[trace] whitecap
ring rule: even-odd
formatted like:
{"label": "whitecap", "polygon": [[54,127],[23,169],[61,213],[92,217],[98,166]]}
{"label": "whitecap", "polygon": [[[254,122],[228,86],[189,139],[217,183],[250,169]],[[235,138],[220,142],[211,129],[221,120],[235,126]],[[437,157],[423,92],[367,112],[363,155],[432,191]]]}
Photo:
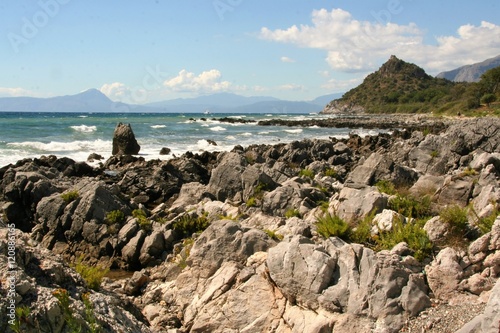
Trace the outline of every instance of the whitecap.
{"label": "whitecap", "polygon": [[70,126],[73,130],[84,133],[89,133],[93,132],[97,130],[97,127],[95,126],[79,125],[77,126]]}
{"label": "whitecap", "polygon": [[246,133],[241,133],[238,135],[245,136],[252,136],[253,134],[249,132],[244,132]]}
{"label": "whitecap", "polygon": [[151,125],[150,127],[154,129],[165,128],[166,128],[166,125]]}
{"label": "whitecap", "polygon": [[288,133],[295,134],[302,133],[304,131],[301,129],[292,129],[288,130],[286,130],[284,131]]}
{"label": "whitecap", "polygon": [[227,129],[223,127],[219,126],[214,126],[216,127],[208,128],[212,131],[226,131]]}

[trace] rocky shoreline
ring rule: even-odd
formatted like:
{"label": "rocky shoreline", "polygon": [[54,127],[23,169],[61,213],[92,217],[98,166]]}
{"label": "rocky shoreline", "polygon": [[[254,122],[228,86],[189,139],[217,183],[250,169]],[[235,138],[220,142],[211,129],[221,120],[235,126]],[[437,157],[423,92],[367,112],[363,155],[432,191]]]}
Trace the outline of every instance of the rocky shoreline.
{"label": "rocky shoreline", "polygon": [[[230,152],[189,154],[167,161],[149,161],[129,155],[116,155],[96,167],[55,156],[28,159],[0,169],[1,236],[1,316],[7,318],[9,301],[31,310],[18,321],[24,332],[66,332],[70,328],[68,312],[86,332],[94,326],[106,332],[407,332],[440,326],[428,316],[432,309],[463,303],[477,303],[484,313],[465,325],[460,332],[498,332],[500,288],[500,220],[497,216],[500,199],[500,118],[453,120],[400,116],[319,121],[312,123],[271,122],[266,125],[359,127],[395,129],[392,134],[342,139],[297,141],[286,144],[236,147]],[[75,263],[133,272],[133,276],[116,280],[105,278],[95,291],[74,269]],[[322,226],[336,218],[347,222],[349,233]],[[389,238],[408,227],[416,228],[393,245]],[[9,266],[9,246],[15,246],[15,266]],[[460,220],[467,233],[457,234],[453,222]],[[448,219],[441,213],[452,206],[456,213]],[[0,331],[9,332],[7,319],[0,322]],[[367,222],[369,226],[363,242],[359,236]],[[418,235],[422,248],[415,248],[412,241]],[[14,271],[16,278],[12,288],[7,281]],[[60,300],[61,295],[67,295],[67,307]],[[413,199],[415,204],[409,211],[406,206]],[[489,230],[483,228],[484,221],[490,221]],[[15,228],[15,238],[9,238]]]}

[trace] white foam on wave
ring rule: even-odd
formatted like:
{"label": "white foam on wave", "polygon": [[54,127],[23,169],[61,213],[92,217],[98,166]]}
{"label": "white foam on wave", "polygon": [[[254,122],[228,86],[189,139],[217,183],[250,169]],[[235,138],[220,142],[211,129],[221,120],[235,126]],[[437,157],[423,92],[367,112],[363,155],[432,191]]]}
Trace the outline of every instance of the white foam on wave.
{"label": "white foam on wave", "polygon": [[154,129],[165,128],[166,128],[166,125],[151,125],[150,127]]}
{"label": "white foam on wave", "polygon": [[293,134],[298,134],[303,132],[303,129],[288,129],[290,130],[285,130],[285,132]]}
{"label": "white foam on wave", "polygon": [[35,141],[29,141],[8,143],[7,146],[24,149],[43,152],[49,153],[52,152],[65,152],[88,151],[100,151],[103,147],[110,148],[110,142],[99,139],[92,141],[87,141],[81,140],[69,142],[64,142],[52,141],[47,143]]}
{"label": "white foam on wave", "polygon": [[89,133],[94,132],[98,129],[97,128],[96,126],[78,125],[74,125],[76,126],[70,126],[73,130],[84,133]]}
{"label": "white foam on wave", "polygon": [[241,133],[238,135],[243,136],[252,136],[253,134],[249,132],[244,132],[246,133]]}
{"label": "white foam on wave", "polygon": [[217,131],[226,131],[227,129],[221,126],[217,126],[209,128],[211,131],[219,132]]}

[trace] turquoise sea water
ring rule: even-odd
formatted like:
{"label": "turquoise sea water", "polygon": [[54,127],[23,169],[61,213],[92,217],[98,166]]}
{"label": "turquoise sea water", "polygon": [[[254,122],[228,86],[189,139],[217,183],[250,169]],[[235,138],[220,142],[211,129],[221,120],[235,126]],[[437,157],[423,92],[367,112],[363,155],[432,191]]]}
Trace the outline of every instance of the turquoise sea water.
{"label": "turquoise sea water", "polygon": [[[258,120],[267,119],[303,119],[328,117],[319,115],[253,114],[177,114],[157,113],[151,114],[129,113],[54,113],[0,112],[0,167],[27,157],[33,158],[51,154],[61,157],[69,157],[77,161],[85,161],[91,153],[97,153],[106,158],[111,157],[113,130],[118,122],[130,123],[141,148],[140,155],[148,159],[160,158],[165,160],[189,151],[195,153],[205,151],[229,151],[236,145],[248,146],[252,144],[273,144],[281,142],[289,142],[306,138],[346,137],[352,129],[320,128],[316,127],[302,128],[271,126],[258,126],[254,124],[233,124],[218,122],[216,118],[229,117]],[[171,149],[172,154],[162,156],[158,154],[163,146]],[[210,145],[206,139],[215,141],[217,146]]]}

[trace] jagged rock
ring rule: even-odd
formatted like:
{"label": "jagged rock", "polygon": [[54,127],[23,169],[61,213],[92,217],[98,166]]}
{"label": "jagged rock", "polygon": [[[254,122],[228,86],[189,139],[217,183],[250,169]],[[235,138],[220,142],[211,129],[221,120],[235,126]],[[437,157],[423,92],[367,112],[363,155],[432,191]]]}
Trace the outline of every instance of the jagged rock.
{"label": "jagged rock", "polygon": [[178,212],[182,212],[187,206],[196,204],[200,202],[204,197],[209,196],[207,192],[206,193],[207,186],[197,182],[187,183],[182,185],[180,192],[177,198],[171,206],[169,211]]}
{"label": "jagged rock", "polygon": [[444,205],[449,204],[457,204],[464,207],[468,204],[472,196],[472,192],[474,187],[474,183],[471,179],[463,178],[457,178],[450,176],[446,178],[442,187],[437,195],[437,199],[439,203]]}
{"label": "jagged rock", "polygon": [[131,269],[138,267],[139,261],[140,251],[143,243],[147,233],[143,230],[139,230],[139,232],[122,248],[121,253],[123,258]]}
{"label": "jagged rock", "polygon": [[[67,331],[62,306],[54,295],[55,292],[62,293],[67,293],[72,316],[85,330],[89,329],[87,317],[81,295],[86,293],[94,308],[92,312],[96,318],[96,322],[102,329],[127,332],[150,332],[149,328],[142,322],[143,318],[135,316],[137,310],[134,305],[116,295],[92,291],[86,288],[85,283],[79,275],[63,261],[61,257],[48,250],[34,244],[28,235],[16,230],[15,244],[16,252],[16,271],[18,280],[14,297],[16,307],[29,306],[30,312],[26,321],[21,320],[21,330],[27,332],[49,332],[62,333]],[[8,228],[0,228],[0,278],[5,282],[11,275],[8,266],[7,250],[8,244],[7,239]],[[4,295],[0,300],[2,315],[7,319],[5,311],[10,299]],[[0,331],[5,332],[9,331],[7,320],[1,320],[0,325]]]}
{"label": "jagged rock", "polygon": [[212,170],[212,174],[208,186],[207,191],[213,194],[218,201],[224,201],[227,199],[234,201],[243,201],[242,195],[243,187],[241,179],[241,176],[246,166],[246,161],[242,156],[236,153],[230,152],[219,155],[218,160],[218,166]]}
{"label": "jagged rock", "polygon": [[462,265],[463,265],[462,257],[458,252],[453,249],[448,247],[440,251],[435,260],[429,265],[427,265],[425,269],[427,274],[427,278],[429,286],[436,298],[444,300],[451,298],[458,290],[458,286],[464,274]]}
{"label": "jagged rock", "polygon": [[402,313],[398,310],[400,305],[409,314],[414,315],[430,305],[421,274],[415,274],[401,264],[399,256],[386,253],[377,254],[359,245],[345,243],[337,238],[330,238],[320,245],[316,245],[309,240],[300,236],[295,236],[270,249],[267,261],[270,276],[290,302],[318,312],[320,308],[330,312],[348,313],[354,315],[364,315],[374,319],[389,332],[397,332],[404,322]]}
{"label": "jagged rock", "polygon": [[190,261],[193,266],[199,267],[201,277],[209,277],[221,266],[223,262],[230,261],[243,262],[255,252],[267,250],[272,243],[264,232],[253,229],[242,228],[242,227],[229,220],[213,221],[210,226],[199,236],[191,250]]}
{"label": "jagged rock", "polygon": [[140,146],[137,141],[130,125],[131,124],[124,124],[120,122],[117,125],[114,131],[113,140],[113,144],[112,155],[137,155],[140,150]]}
{"label": "jagged rock", "polygon": [[373,153],[365,160],[363,164],[356,167],[349,175],[345,182],[349,187],[351,183],[356,187],[365,186],[369,186],[374,185],[375,182],[382,179],[387,179],[391,173],[394,167],[393,161],[386,155],[378,153]]}
{"label": "jagged rock", "polygon": [[447,234],[450,230],[450,226],[444,222],[442,222],[439,216],[435,216],[427,221],[425,224],[423,228],[426,232],[428,237],[432,242],[436,242],[441,240],[444,239]]}
{"label": "jagged rock", "polygon": [[374,212],[377,213],[382,211],[387,206],[388,200],[388,196],[379,192],[375,187],[367,187],[360,189],[356,189],[348,187],[344,187],[340,192],[335,209],[339,217],[340,217],[347,221],[353,221],[364,218],[367,215]]}

